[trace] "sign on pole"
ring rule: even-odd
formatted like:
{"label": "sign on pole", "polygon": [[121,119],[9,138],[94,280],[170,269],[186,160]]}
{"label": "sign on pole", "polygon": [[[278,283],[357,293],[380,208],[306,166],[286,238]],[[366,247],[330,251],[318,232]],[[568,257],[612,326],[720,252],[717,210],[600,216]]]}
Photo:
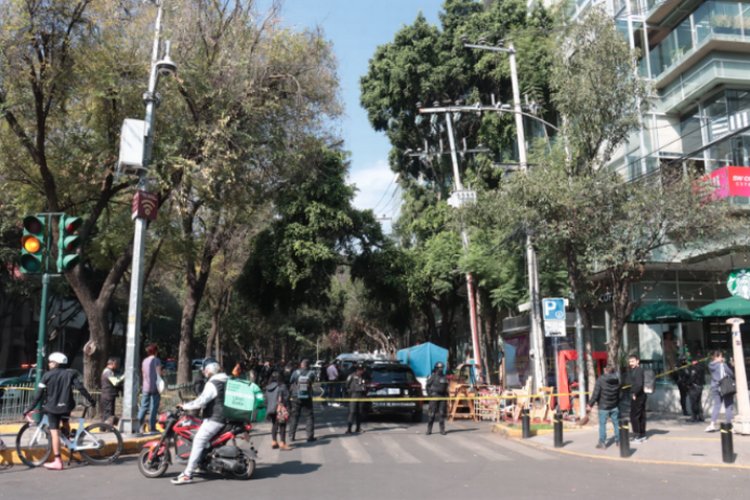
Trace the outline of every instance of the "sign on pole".
{"label": "sign on pole", "polygon": [[566,299],[562,298],[542,298],[544,328],[546,337],[566,337]]}

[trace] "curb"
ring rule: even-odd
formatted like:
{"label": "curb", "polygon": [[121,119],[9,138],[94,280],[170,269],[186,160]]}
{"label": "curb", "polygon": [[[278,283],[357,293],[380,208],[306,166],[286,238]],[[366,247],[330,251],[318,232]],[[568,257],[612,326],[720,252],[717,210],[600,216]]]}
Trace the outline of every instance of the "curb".
{"label": "curb", "polygon": [[623,463],[631,463],[657,465],[668,465],[685,466],[699,468],[716,468],[731,469],[750,470],[750,465],[719,463],[699,463],[679,461],[637,458],[630,457],[624,458],[617,456],[609,456],[568,450],[546,446],[538,443],[534,443],[524,439],[519,439],[505,436],[507,439],[511,439],[518,442],[523,445],[532,448],[582,458],[611,461]]}
{"label": "curb", "polygon": [[[494,423],[490,432],[499,434],[507,438],[514,439],[520,439],[522,436],[522,428],[508,425],[503,423]],[[533,436],[549,435],[554,433],[554,429],[531,429],[530,435]],[[566,426],[564,428],[564,432],[573,431],[578,431],[582,429],[582,427],[578,425]]]}
{"label": "curb", "polygon": [[[153,440],[158,439],[159,435],[155,435],[140,437],[123,437],[123,449],[120,457],[128,455],[132,455],[140,453],[143,445]],[[24,465],[18,456],[15,447],[15,435],[12,442],[6,442],[7,449],[0,451],[0,466],[20,465]],[[70,460],[70,451],[63,447],[61,453],[64,461]],[[106,445],[110,447],[115,445]]]}

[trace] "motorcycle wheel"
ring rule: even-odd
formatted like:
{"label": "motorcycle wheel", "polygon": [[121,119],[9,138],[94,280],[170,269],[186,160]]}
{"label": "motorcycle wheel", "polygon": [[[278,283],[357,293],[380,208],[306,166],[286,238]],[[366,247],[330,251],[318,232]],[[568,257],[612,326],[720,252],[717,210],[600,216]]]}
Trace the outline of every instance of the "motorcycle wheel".
{"label": "motorcycle wheel", "polygon": [[245,465],[244,472],[242,473],[232,473],[232,476],[237,479],[246,480],[250,479],[255,470],[256,464],[255,460],[251,459],[243,454],[242,459]]}
{"label": "motorcycle wheel", "polygon": [[165,453],[155,458],[150,465],[148,462],[150,450],[148,448],[144,448],[140,453],[138,459],[138,469],[146,478],[154,478],[161,477],[166,471],[169,465],[168,453]]}

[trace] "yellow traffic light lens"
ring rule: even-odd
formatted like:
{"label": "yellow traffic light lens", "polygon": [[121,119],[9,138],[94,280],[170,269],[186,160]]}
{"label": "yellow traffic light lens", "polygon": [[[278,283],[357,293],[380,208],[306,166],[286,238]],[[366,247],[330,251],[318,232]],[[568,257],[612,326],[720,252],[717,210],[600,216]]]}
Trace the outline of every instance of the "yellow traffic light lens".
{"label": "yellow traffic light lens", "polygon": [[28,236],[23,239],[22,243],[24,250],[30,253],[34,254],[38,253],[41,249],[41,243],[39,239],[33,236]]}

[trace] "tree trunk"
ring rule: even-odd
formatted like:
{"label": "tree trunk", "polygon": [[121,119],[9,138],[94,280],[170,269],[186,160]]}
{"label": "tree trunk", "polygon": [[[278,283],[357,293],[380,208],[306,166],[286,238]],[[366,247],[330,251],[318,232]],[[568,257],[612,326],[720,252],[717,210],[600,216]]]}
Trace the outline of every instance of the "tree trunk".
{"label": "tree trunk", "polygon": [[596,371],[593,356],[593,326],[592,311],[588,308],[581,308],[581,319],[583,327],[584,349],[584,354],[586,369],[586,390],[590,393],[593,389],[596,378]]}
{"label": "tree trunk", "polygon": [[615,268],[610,274],[613,293],[613,306],[611,322],[611,336],[608,348],[608,366],[613,366],[615,370],[619,370],[620,352],[621,341],[626,318],[632,311],[634,307],[630,297],[630,291],[631,279],[621,278],[623,276],[633,275],[634,273]]}

